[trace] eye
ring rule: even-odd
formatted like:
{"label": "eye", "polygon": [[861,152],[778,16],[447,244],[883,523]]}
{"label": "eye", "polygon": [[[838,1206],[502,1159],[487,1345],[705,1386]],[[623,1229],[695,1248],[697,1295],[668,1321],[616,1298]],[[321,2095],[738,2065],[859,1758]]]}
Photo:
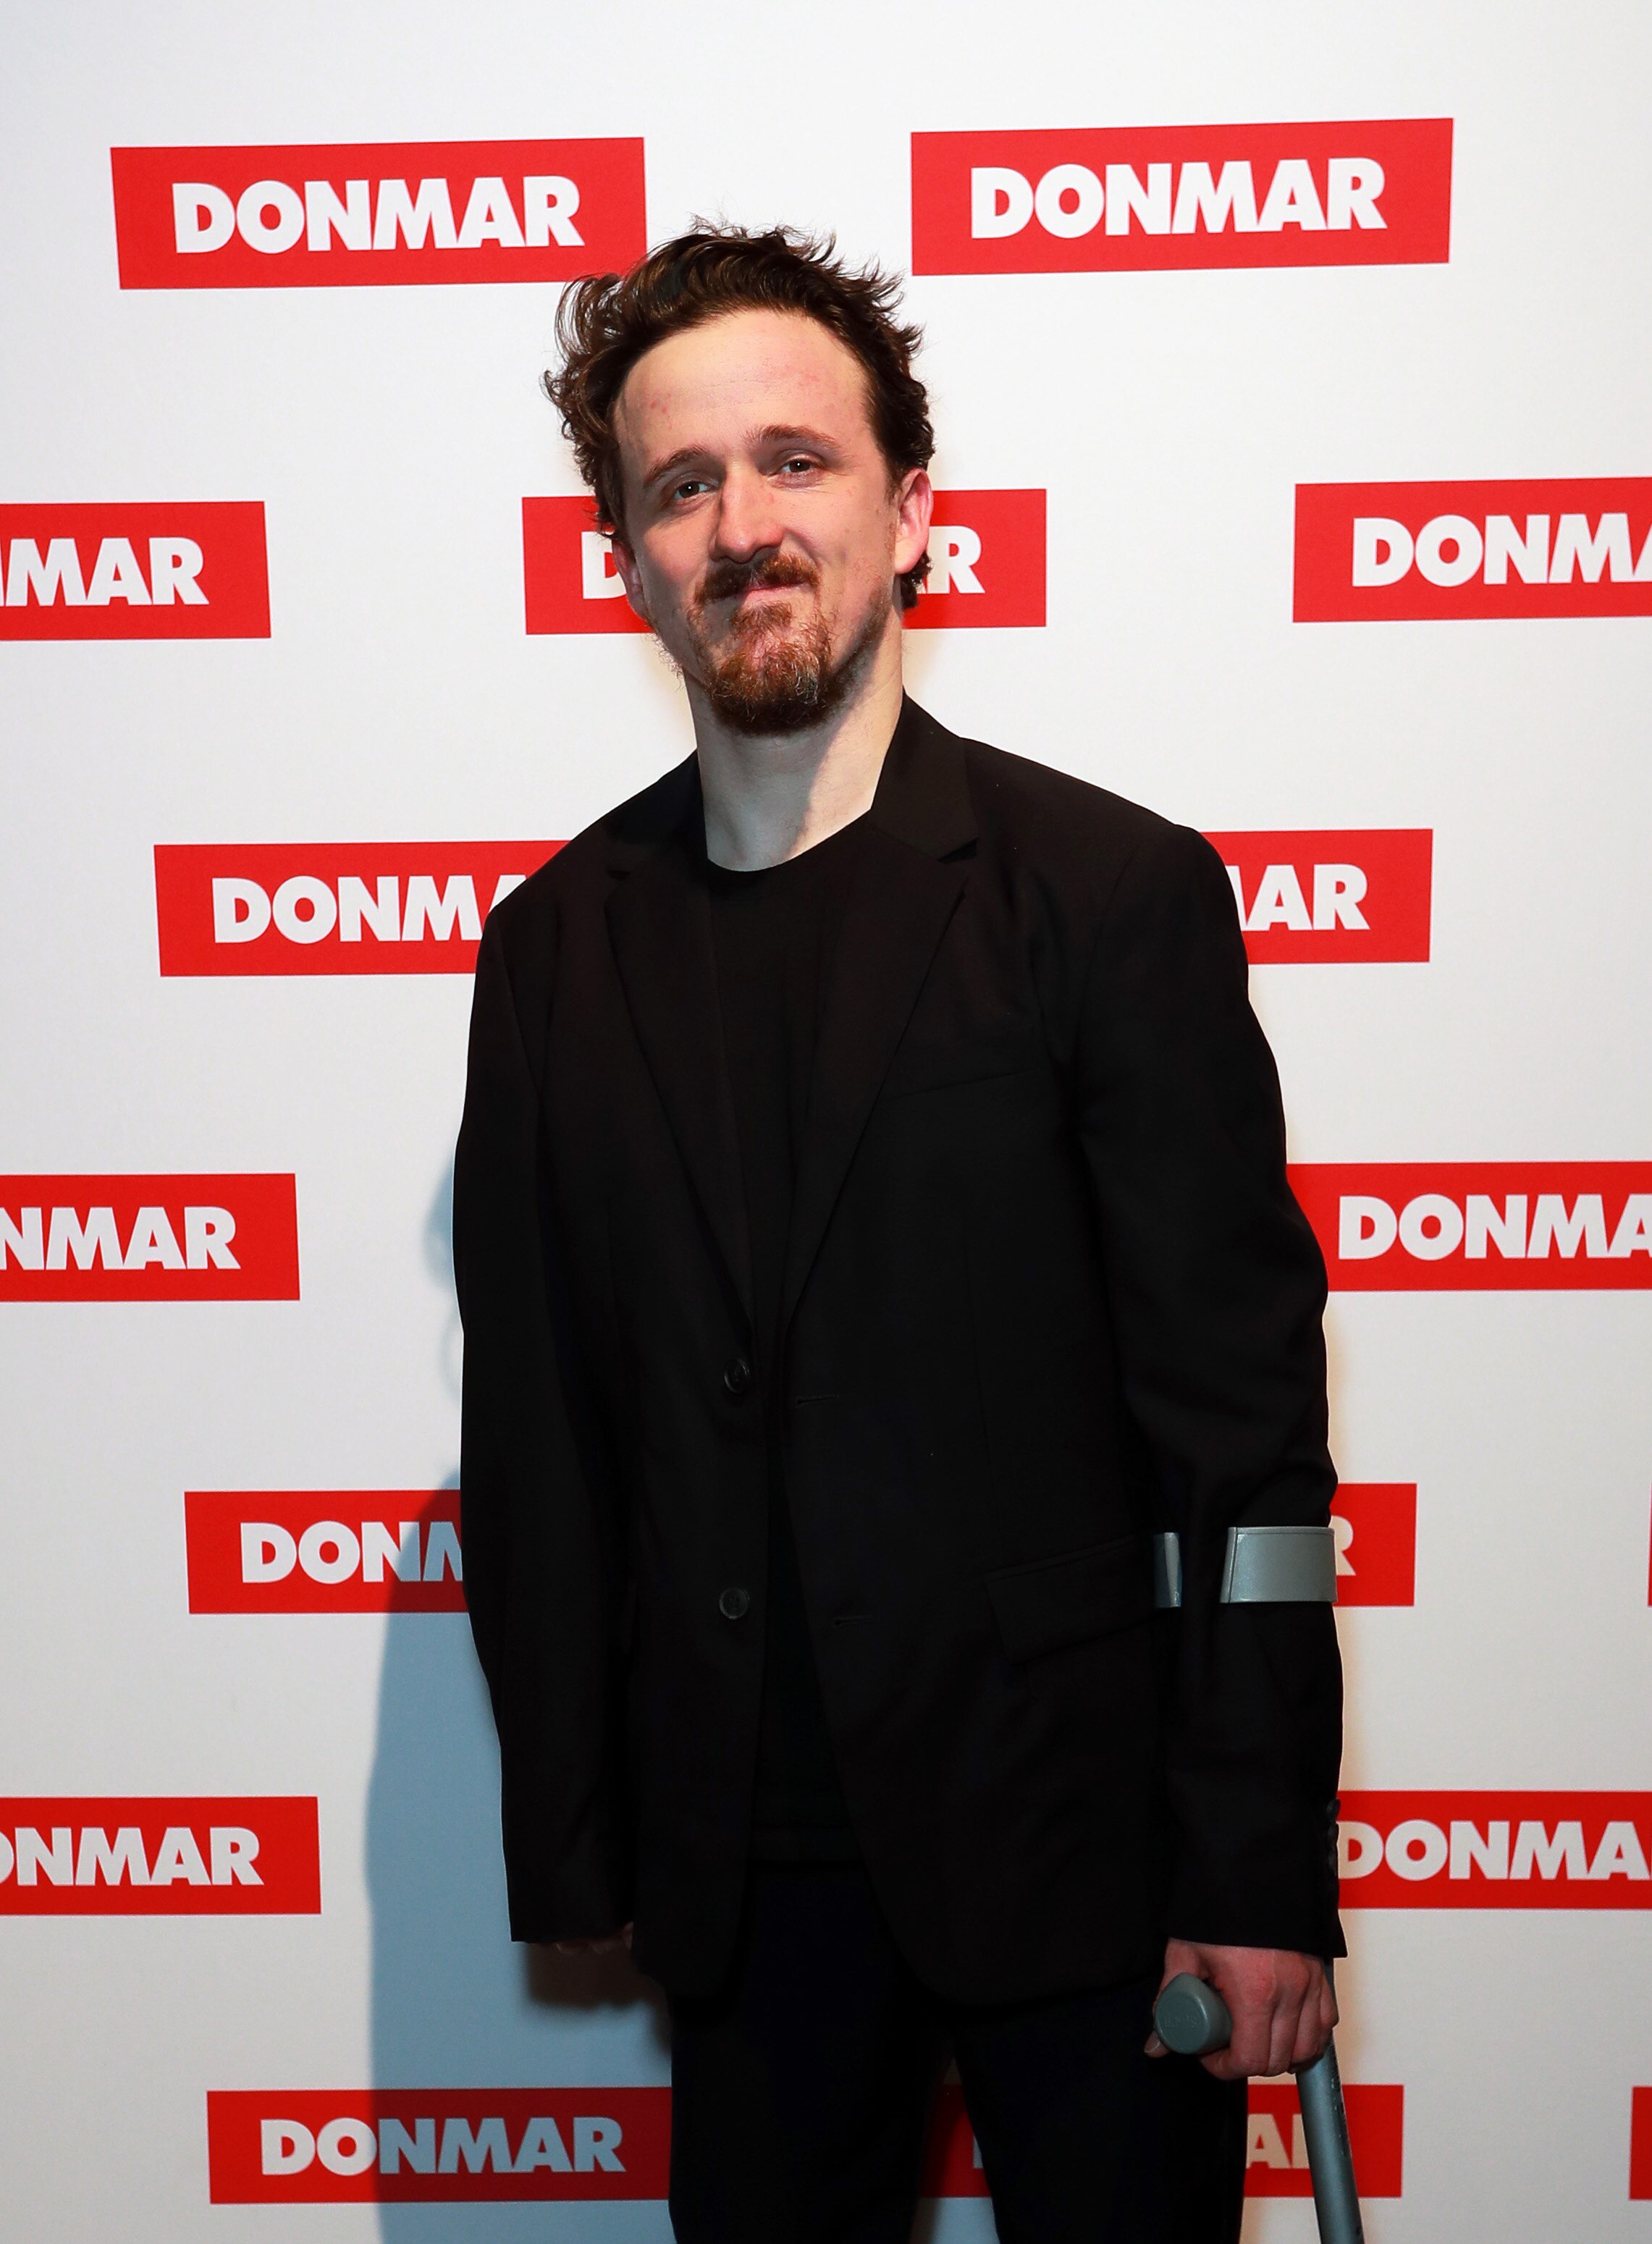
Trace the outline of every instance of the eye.
{"label": "eye", "polygon": [[811,473],[818,464],[810,456],[796,455],[787,458],[782,464],[782,472],[789,475]]}
{"label": "eye", "polygon": [[705,478],[695,477],[686,479],[672,487],[668,496],[671,500],[674,501],[691,497],[698,492],[710,487]]}

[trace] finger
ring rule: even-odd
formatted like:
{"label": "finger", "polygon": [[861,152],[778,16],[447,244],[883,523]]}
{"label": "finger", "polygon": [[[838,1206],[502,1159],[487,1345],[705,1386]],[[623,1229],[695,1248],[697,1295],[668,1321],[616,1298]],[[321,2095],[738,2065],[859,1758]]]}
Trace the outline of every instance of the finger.
{"label": "finger", "polygon": [[1327,1975],[1319,1972],[1303,2004],[1290,2062],[1294,2069],[1314,2062],[1326,2048],[1338,2017],[1334,1992]]}
{"label": "finger", "polygon": [[1156,2031],[1153,2031],[1149,2035],[1144,2045],[1146,2054],[1150,2058],[1160,2058],[1168,2054],[1168,2046],[1161,2038]]}
{"label": "finger", "polygon": [[1231,2043],[1228,2048],[1206,2056],[1199,2061],[1213,2078],[1227,2083],[1247,2079],[1260,2068],[1248,2062],[1242,2053],[1236,2053]]}
{"label": "finger", "polygon": [[1318,2054],[1328,2045],[1339,2017],[1334,1990],[1327,1977],[1321,1982],[1318,2007]]}
{"label": "finger", "polygon": [[1301,1995],[1293,1996],[1283,1994],[1276,1998],[1269,2023],[1269,2061],[1267,2069],[1270,2074],[1283,2073],[1290,2068],[1306,2004]]}
{"label": "finger", "polygon": [[1254,2004],[1233,2008],[1233,2029],[1228,2048],[1204,2059],[1205,2067],[1216,2078],[1232,2081],[1267,2072],[1269,2039],[1270,2014],[1267,2006]]}
{"label": "finger", "polygon": [[1323,2005],[1310,2002],[1303,2004],[1299,2017],[1293,2046],[1289,2061],[1291,2069],[1300,2068],[1314,2062],[1323,2052],[1329,2042],[1330,2030]]}
{"label": "finger", "polygon": [[1269,2075],[1279,2070],[1282,2063],[1281,2036],[1282,2008],[1285,1998],[1276,1994],[1258,2004],[1255,2016],[1249,2070],[1252,2075]]}

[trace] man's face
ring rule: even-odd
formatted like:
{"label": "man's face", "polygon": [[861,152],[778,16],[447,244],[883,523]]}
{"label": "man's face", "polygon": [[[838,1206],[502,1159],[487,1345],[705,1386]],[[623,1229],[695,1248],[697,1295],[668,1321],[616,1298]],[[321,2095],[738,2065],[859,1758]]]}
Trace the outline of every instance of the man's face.
{"label": "man's face", "polygon": [[927,476],[913,470],[895,486],[872,429],[865,374],[853,355],[818,322],[798,314],[742,309],[666,339],[639,359],[622,387],[614,419],[623,470],[624,524],[614,551],[632,604],[730,729],[755,735],[793,733],[824,720],[846,697],[880,644],[899,627],[894,578],[917,564],[925,548],[931,499]]}

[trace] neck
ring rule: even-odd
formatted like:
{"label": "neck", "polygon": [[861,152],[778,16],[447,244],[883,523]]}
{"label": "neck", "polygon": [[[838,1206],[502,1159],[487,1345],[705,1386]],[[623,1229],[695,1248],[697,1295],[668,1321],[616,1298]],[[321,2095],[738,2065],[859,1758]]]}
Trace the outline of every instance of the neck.
{"label": "neck", "polygon": [[753,736],[732,732],[715,716],[694,681],[688,681],[704,805],[707,851],[713,862],[733,870],[760,869],[802,854],[863,814],[871,805],[885,755],[899,716],[902,694],[902,627],[898,613],[872,649],[850,699],[818,727],[783,736]]}

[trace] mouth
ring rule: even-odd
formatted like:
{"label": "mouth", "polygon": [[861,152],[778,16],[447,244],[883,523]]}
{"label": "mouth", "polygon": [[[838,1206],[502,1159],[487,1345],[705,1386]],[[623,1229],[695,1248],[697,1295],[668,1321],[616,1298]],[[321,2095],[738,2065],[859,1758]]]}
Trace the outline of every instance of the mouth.
{"label": "mouth", "polygon": [[725,598],[725,605],[736,613],[775,605],[784,607],[800,594],[810,591],[812,587],[797,585],[771,585],[757,584],[745,586]]}
{"label": "mouth", "polygon": [[718,638],[733,641],[789,643],[811,629],[819,610],[800,605],[800,596],[813,588],[789,586],[751,586],[724,598],[712,612],[712,629]]}
{"label": "mouth", "polygon": [[759,588],[735,599],[728,612],[728,622],[735,625],[746,625],[755,627],[768,625],[782,631],[789,624],[802,621],[796,591]]}
{"label": "mouth", "polygon": [[817,594],[818,587],[812,572],[785,560],[759,567],[755,573],[718,582],[718,572],[713,571],[695,603],[702,609],[720,609],[732,620],[768,612],[773,608],[783,612],[796,593]]}

